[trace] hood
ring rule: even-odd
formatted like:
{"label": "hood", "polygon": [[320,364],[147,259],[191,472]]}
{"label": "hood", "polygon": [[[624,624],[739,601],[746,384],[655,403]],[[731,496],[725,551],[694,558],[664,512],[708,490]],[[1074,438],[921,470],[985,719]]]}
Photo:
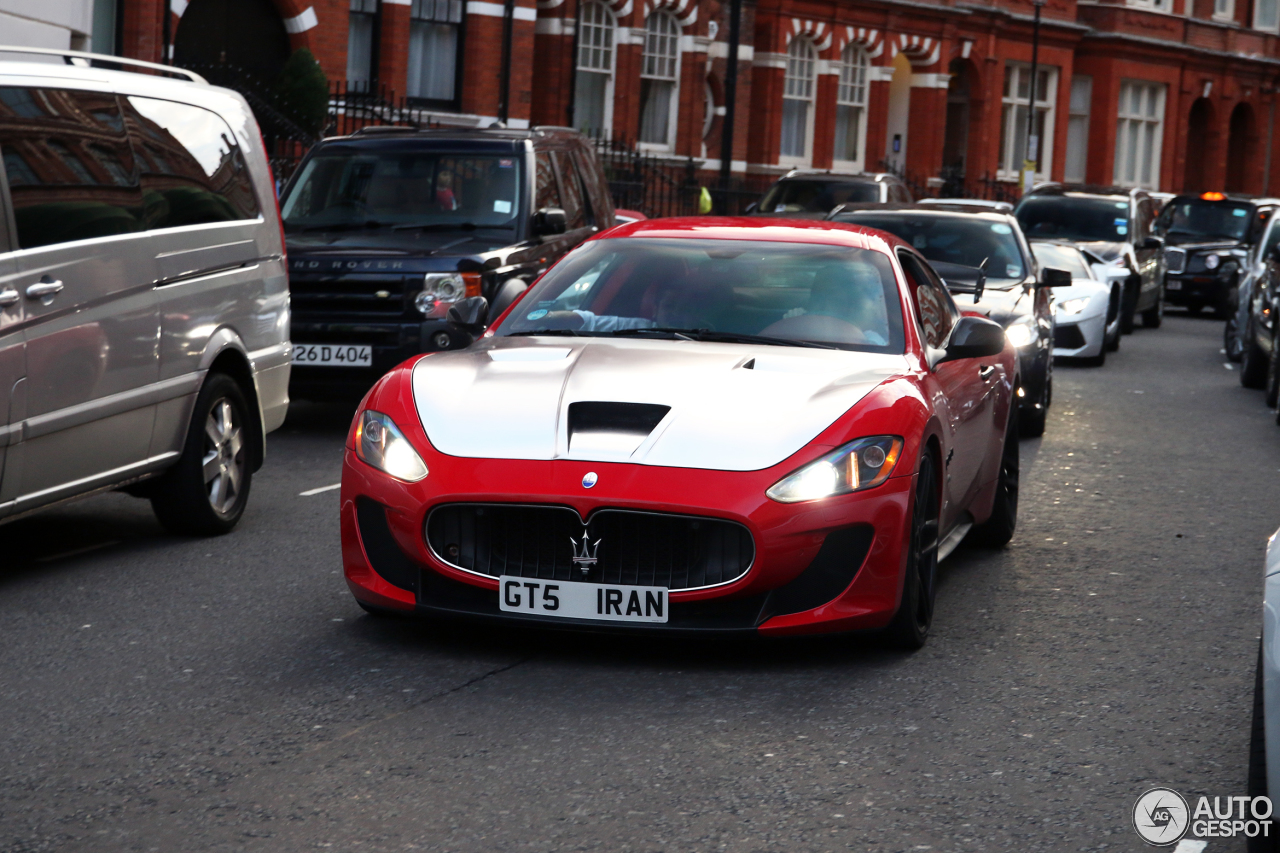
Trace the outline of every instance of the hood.
{"label": "hood", "polygon": [[953,295],[957,306],[963,313],[977,313],[1005,326],[1034,312],[1034,291],[1028,291],[1025,287],[1019,286],[1008,290],[985,288],[982,300],[975,304],[972,295],[961,292]]}
{"label": "hood", "polygon": [[539,460],[570,459],[734,471],[760,470],[778,464],[807,445],[881,382],[908,369],[905,356],[789,347],[650,340],[498,337],[485,339],[468,350],[432,355],[417,362],[412,379],[414,398],[425,431],[435,449],[451,456]]}
{"label": "hood", "polygon": [[1188,252],[1215,250],[1227,250],[1241,247],[1241,241],[1222,239],[1206,239],[1202,236],[1186,234],[1173,234],[1166,236],[1166,246],[1176,246]]}
{"label": "hood", "polygon": [[1107,261],[1112,261],[1119,257],[1127,255],[1129,251],[1129,244],[1119,242],[1097,241],[1083,241],[1078,243],[1080,247],[1090,251]]}
{"label": "hood", "polygon": [[369,231],[305,232],[286,233],[286,244],[289,255],[335,255],[358,254],[367,256],[378,255],[405,257],[447,257],[472,256],[509,245],[516,240],[515,231],[463,230],[439,231],[413,231],[367,230]]}

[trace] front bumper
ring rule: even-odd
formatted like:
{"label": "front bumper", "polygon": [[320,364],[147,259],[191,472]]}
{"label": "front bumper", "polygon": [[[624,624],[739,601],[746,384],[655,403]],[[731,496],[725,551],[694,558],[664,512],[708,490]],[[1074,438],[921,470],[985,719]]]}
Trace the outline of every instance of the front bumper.
{"label": "front bumper", "polygon": [[1223,277],[1204,273],[1193,274],[1189,273],[1179,274],[1167,273],[1165,280],[1165,299],[1167,303],[1177,306],[1185,306],[1192,303],[1204,305],[1216,305],[1225,300],[1229,294],[1235,278],[1234,274]]}
{"label": "front bumper", "polygon": [[[289,390],[292,397],[322,399],[338,396],[364,393],[382,376],[397,365],[418,354],[466,347],[473,341],[466,333],[451,327],[443,319],[401,323],[371,322],[311,322],[295,313],[291,328],[291,341],[295,344],[367,345],[371,347],[372,365],[365,367],[327,366],[298,363],[293,364]],[[438,339],[441,334],[448,336],[449,344],[442,347]]]}
{"label": "front bumper", "polygon": [[1058,314],[1055,319],[1054,346],[1052,351],[1054,358],[1077,358],[1096,357],[1102,353],[1105,341],[1106,327],[1106,303],[1104,299],[1101,312],[1088,316]]}
{"label": "front bumper", "polygon": [[[749,633],[773,636],[877,629],[885,626],[899,607],[905,561],[905,544],[913,475],[895,476],[876,489],[805,504],[782,505],[763,497],[772,473],[703,471],[613,463],[468,459],[432,456],[429,477],[417,484],[400,483],[371,468],[347,451],[342,479],[341,532],[345,577],[354,597],[369,605],[419,614],[520,622],[554,628],[655,633]],[[547,504],[574,508],[583,519],[602,507],[713,517],[735,521],[749,528],[755,545],[755,560],[743,578],[713,588],[670,592],[669,622],[640,624],[566,619],[500,611],[498,579],[461,570],[438,559],[426,543],[424,528],[429,511],[438,504],[459,502]],[[587,470],[599,473],[599,484],[588,492],[580,485]]]}

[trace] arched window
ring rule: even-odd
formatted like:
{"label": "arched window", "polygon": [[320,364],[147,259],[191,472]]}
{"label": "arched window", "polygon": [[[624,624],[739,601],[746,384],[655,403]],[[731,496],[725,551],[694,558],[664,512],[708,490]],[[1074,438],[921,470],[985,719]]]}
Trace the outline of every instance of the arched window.
{"label": "arched window", "polygon": [[578,28],[578,47],[575,82],[573,122],[576,128],[592,136],[607,136],[612,123],[613,82],[615,52],[613,43],[616,21],[612,12],[602,2],[591,0],[581,6]]}
{"label": "arched window", "polygon": [[640,142],[656,145],[673,146],[678,99],[679,47],[680,27],[672,15],[657,10],[646,19],[646,34],[641,67]]}
{"label": "arched window", "polygon": [[866,107],[868,56],[860,45],[850,44],[844,50],[841,57],[837,102],[834,159],[858,170],[863,169],[866,129],[865,115]]}
{"label": "arched window", "polygon": [[784,84],[780,155],[793,160],[808,160],[810,156],[812,135],[811,131],[816,63],[816,51],[809,39],[798,37],[793,39],[789,47]]}

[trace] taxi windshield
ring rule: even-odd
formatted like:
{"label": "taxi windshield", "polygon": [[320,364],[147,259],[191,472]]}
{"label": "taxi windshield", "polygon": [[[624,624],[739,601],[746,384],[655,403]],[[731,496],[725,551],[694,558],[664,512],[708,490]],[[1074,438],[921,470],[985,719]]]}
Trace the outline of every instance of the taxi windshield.
{"label": "taxi windshield", "polygon": [[898,284],[888,255],[872,250],[829,245],[706,239],[621,238],[590,241],[571,253],[545,276],[496,330],[497,336],[553,334],[626,336],[825,347],[872,352],[903,353],[905,344]]}
{"label": "taxi windshield", "polygon": [[1157,220],[1157,230],[1167,235],[1225,239],[1237,241],[1245,239],[1253,222],[1254,205],[1247,203],[1178,198],[1170,202],[1164,209]]}

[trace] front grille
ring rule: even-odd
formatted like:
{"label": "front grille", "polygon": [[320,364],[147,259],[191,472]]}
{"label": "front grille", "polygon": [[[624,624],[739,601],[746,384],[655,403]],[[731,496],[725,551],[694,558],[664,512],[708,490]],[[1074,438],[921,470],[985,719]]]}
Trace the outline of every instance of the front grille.
{"label": "front grille", "polygon": [[[373,346],[399,347],[405,343],[401,326],[388,324],[352,323],[343,324],[309,323],[298,320],[296,314],[291,324],[291,338],[295,343],[318,344],[365,344]],[[416,344],[416,327],[413,340]]]}
{"label": "front grille", "polygon": [[427,519],[426,539],[434,554],[448,564],[478,574],[494,577],[505,575],[538,579],[666,587],[674,591],[726,584],[743,576],[754,561],[754,545],[750,532],[738,523],[712,518],[602,508],[591,515],[585,533],[597,560],[587,574],[574,565],[575,540],[580,551],[584,527],[576,511],[569,508],[543,505],[455,504],[435,508]]}
{"label": "front grille", "polygon": [[[343,277],[331,276],[315,277],[295,274],[290,277],[291,310],[294,316],[302,321],[384,322],[404,317],[409,306],[408,301],[417,291],[408,286],[406,277]],[[414,279],[420,291],[421,278]]]}
{"label": "front grille", "polygon": [[1078,349],[1084,346],[1086,342],[1083,334],[1078,325],[1056,325],[1054,335],[1054,347],[1064,349]]}
{"label": "front grille", "polygon": [[1183,249],[1171,248],[1165,250],[1165,256],[1168,272],[1175,273],[1180,273],[1184,271],[1186,260],[1186,253]]}

